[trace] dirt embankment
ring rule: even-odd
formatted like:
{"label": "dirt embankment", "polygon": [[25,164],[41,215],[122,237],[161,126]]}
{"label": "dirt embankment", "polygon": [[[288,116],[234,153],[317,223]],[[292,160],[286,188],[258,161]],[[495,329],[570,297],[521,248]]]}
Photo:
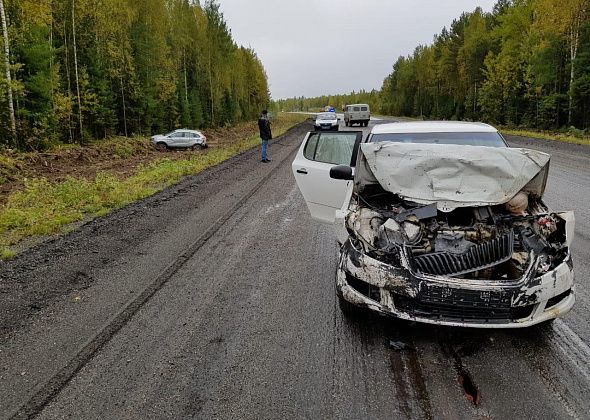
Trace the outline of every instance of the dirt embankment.
{"label": "dirt embankment", "polygon": [[[106,140],[97,141],[85,146],[70,146],[45,152],[33,152],[25,153],[8,150],[0,153],[0,204],[5,203],[11,192],[22,189],[28,179],[37,178],[44,178],[53,182],[59,182],[70,177],[92,179],[100,172],[109,172],[123,179],[135,173],[138,167],[147,165],[156,160],[164,158],[175,160],[185,159],[197,153],[207,153],[207,150],[198,151],[184,150],[161,152],[152,147],[148,137],[137,137],[133,138],[117,137]],[[231,144],[256,135],[258,130],[256,122],[248,122],[229,127],[204,130],[211,148],[215,148]]]}

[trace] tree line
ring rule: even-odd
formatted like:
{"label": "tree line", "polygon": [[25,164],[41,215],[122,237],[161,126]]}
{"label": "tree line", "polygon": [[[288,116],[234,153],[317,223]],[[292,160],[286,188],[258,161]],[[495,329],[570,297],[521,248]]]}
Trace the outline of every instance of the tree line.
{"label": "tree line", "polygon": [[493,123],[545,128],[572,126],[585,129],[590,123],[590,0],[499,0],[491,13],[485,13],[480,9],[462,15],[435,37],[433,44],[417,47],[412,55],[398,58],[391,74],[385,79],[381,92],[381,107],[384,112],[402,115],[449,119],[482,119]]}
{"label": "tree line", "polygon": [[333,106],[337,111],[341,111],[346,104],[353,104],[358,103],[369,104],[370,108],[376,110],[380,104],[380,92],[377,90],[366,91],[365,89],[358,92],[353,92],[348,94],[330,95],[325,95],[311,98],[301,97],[296,97],[292,98],[275,100],[273,104],[276,111],[289,112],[295,112],[300,111],[309,112],[313,112],[321,110],[327,106]]}
{"label": "tree line", "polygon": [[197,0],[0,0],[0,16],[2,27],[4,70],[0,79],[0,144],[23,149],[40,149],[59,142],[78,143],[91,139],[117,135],[151,134],[179,127],[212,127],[254,118],[270,99],[266,73],[260,60],[252,49],[236,45],[218,4],[215,0],[207,0],[202,6]]}
{"label": "tree line", "polygon": [[[587,129],[590,125],[590,0],[499,0],[491,12],[487,13],[478,8],[472,12],[463,14],[435,36],[432,45],[419,45],[411,55],[399,58],[384,81],[379,94],[357,102],[371,102],[373,111],[393,115],[438,119],[481,120],[497,124],[546,129],[565,127]],[[329,101],[330,97],[308,99],[294,98],[278,103],[291,108],[303,109],[322,101]]]}

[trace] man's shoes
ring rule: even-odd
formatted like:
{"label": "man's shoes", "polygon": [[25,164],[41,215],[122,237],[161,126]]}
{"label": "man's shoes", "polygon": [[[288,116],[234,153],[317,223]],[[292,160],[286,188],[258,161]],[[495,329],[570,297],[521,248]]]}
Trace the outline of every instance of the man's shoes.
{"label": "man's shoes", "polygon": [[271,161],[271,159],[262,159],[261,162],[266,163],[272,162]]}

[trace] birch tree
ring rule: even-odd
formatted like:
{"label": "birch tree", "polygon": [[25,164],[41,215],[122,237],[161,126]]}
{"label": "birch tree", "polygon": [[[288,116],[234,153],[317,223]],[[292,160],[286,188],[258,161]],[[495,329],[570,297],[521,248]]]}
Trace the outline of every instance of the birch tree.
{"label": "birch tree", "polygon": [[10,54],[10,42],[8,32],[8,27],[4,5],[4,1],[0,0],[0,16],[2,23],[2,28],[4,44],[4,51],[5,73],[7,84],[7,98],[9,110],[11,132],[14,144],[15,146],[17,141],[16,122],[14,106],[12,84]]}
{"label": "birch tree", "polygon": [[554,0],[544,0],[540,3],[539,12],[540,15],[537,21],[540,27],[549,31],[558,31],[565,39],[568,47],[570,67],[568,95],[568,124],[572,124],[573,98],[574,92],[573,92],[576,73],[576,60],[579,48],[580,40],[580,33],[582,26],[588,19],[590,12],[590,0],[561,0],[558,2]]}

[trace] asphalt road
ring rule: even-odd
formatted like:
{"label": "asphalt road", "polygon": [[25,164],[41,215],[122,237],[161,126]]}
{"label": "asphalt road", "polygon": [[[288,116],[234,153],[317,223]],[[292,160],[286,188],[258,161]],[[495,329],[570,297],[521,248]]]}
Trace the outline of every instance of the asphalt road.
{"label": "asphalt road", "polygon": [[[0,418],[36,416],[40,418],[334,418],[356,419],[411,418],[453,419],[490,418],[590,418],[589,232],[590,148],[513,138],[511,144],[547,150],[554,155],[546,199],[555,209],[575,210],[577,218],[574,260],[576,265],[578,302],[572,312],[548,328],[502,331],[443,328],[402,323],[370,315],[356,319],[342,317],[333,289],[337,249],[331,229],[310,219],[289,167],[306,130],[312,126],[306,125],[295,129],[271,145],[272,164],[259,163],[258,151],[248,152],[146,200],[83,226],[77,231],[32,250],[0,268]],[[403,350],[392,348],[390,342],[407,346]]]}

